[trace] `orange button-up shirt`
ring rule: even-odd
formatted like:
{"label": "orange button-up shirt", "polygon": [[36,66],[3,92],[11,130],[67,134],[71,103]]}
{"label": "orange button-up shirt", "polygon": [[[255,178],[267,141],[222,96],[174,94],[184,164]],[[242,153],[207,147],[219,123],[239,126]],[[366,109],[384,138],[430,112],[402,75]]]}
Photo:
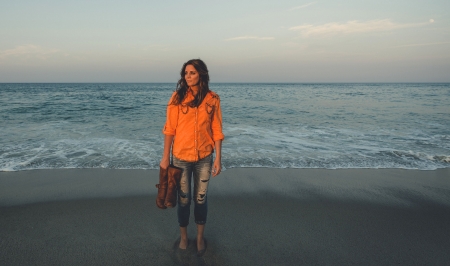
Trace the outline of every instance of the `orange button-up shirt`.
{"label": "orange button-up shirt", "polygon": [[177,105],[171,104],[176,92],[173,93],[171,98],[167,107],[167,118],[163,130],[163,134],[168,135],[175,135],[172,150],[174,156],[179,159],[192,162],[202,159],[209,155],[213,152],[215,141],[224,139],[224,135],[222,132],[222,116],[220,106],[220,99],[218,95],[212,91],[208,92],[201,104],[197,107],[191,108],[186,104],[195,99],[190,89],[181,104]]}

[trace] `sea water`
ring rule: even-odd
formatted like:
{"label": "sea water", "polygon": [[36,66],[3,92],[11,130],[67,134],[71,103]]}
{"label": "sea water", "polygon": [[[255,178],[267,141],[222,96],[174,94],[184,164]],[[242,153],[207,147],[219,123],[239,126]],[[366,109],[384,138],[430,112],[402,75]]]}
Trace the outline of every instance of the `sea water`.
{"label": "sea water", "polygon": [[[225,168],[242,167],[299,168],[395,168],[428,170],[450,167],[450,84],[307,84],[211,83],[210,88],[220,95],[223,118],[223,130],[226,137],[223,143],[222,161]],[[104,84],[95,83],[53,84],[0,84],[0,171],[14,171],[34,169],[77,168],[158,169],[163,149],[163,128],[167,103],[177,84],[172,83]]]}

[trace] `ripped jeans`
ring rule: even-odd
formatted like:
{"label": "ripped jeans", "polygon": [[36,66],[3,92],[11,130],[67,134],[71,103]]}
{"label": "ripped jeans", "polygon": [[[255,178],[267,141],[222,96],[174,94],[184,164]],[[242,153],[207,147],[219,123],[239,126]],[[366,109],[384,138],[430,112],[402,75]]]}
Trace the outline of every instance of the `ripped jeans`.
{"label": "ripped jeans", "polygon": [[182,174],[179,186],[178,187],[178,209],[177,207],[178,222],[180,227],[184,227],[188,226],[189,222],[191,199],[191,178],[193,175],[194,185],[194,191],[193,195],[194,207],[194,216],[196,224],[205,224],[207,216],[207,197],[206,195],[212,168],[213,155],[211,154],[206,157],[196,162],[189,162],[181,160],[173,156],[173,165],[182,169]]}

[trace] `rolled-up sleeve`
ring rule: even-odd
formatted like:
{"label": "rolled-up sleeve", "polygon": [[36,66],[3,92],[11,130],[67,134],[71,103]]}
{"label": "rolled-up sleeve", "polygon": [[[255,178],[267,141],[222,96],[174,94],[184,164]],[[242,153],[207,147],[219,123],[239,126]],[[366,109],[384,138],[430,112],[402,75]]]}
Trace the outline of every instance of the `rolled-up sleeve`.
{"label": "rolled-up sleeve", "polygon": [[220,105],[220,98],[218,98],[216,104],[211,123],[212,137],[214,141],[221,140],[223,140],[225,137],[222,131],[222,115]]}
{"label": "rolled-up sleeve", "polygon": [[174,93],[168,103],[167,108],[166,118],[166,122],[163,128],[162,133],[165,135],[176,135],[176,132],[178,120],[178,106],[174,104],[171,104],[174,97],[176,93]]}

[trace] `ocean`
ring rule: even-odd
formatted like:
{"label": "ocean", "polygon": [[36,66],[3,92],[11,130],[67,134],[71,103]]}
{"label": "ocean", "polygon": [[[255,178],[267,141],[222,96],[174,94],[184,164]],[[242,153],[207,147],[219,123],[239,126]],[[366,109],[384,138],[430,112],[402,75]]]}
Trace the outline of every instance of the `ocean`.
{"label": "ocean", "polygon": [[[380,83],[354,84],[212,83],[209,88],[220,95],[225,139],[223,143],[223,168],[248,167],[293,168],[393,168],[430,170],[450,167],[450,84],[384,84]],[[16,84],[0,84],[0,171],[16,171],[36,169],[76,168],[158,169],[163,147],[163,136],[161,131],[165,121],[165,112],[168,100],[175,87],[174,83],[134,83]]]}

